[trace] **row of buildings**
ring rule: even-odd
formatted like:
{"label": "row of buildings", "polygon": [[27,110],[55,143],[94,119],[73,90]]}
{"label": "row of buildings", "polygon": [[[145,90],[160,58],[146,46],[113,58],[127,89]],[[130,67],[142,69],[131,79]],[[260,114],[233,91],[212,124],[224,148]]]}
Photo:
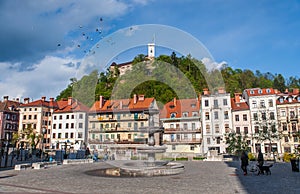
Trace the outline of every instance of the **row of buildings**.
{"label": "row of buildings", "polygon": [[149,126],[163,127],[165,132],[155,135],[155,145],[162,144],[166,145],[166,153],[174,155],[181,154],[204,155],[210,150],[216,150],[220,153],[227,153],[226,134],[233,132],[242,137],[251,151],[255,154],[260,148],[264,153],[279,152],[295,152],[299,144],[300,94],[298,89],[288,90],[282,93],[275,89],[269,88],[246,89],[241,93],[236,93],[233,98],[223,88],[213,93],[205,89],[199,97],[194,99],[174,99],[164,105],[163,109],[154,114],[149,114],[149,110],[159,110],[155,98],[147,98],[143,95],[135,95],[130,99],[105,100],[102,96],[95,102],[91,109],[72,97],[56,101],[51,97],[48,101],[45,96],[35,101],[25,98],[21,103],[19,99],[10,100],[6,95],[0,103],[0,133],[2,148],[13,140],[13,133],[20,133],[17,146],[25,148],[30,146],[21,134],[26,128],[31,128],[38,134],[42,135],[42,142],[37,146],[49,149],[83,149],[87,147],[97,151],[109,150],[113,152],[125,152],[129,150],[134,152],[140,147],[148,143]]}

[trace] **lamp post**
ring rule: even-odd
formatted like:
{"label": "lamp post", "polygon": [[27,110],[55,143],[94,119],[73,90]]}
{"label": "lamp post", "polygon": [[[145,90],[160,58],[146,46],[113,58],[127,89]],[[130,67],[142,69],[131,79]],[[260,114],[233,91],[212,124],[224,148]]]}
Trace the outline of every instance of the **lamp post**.
{"label": "lamp post", "polygon": [[44,150],[44,136],[46,133],[47,129],[46,128],[42,128],[42,149],[41,158],[41,162],[43,160]]}

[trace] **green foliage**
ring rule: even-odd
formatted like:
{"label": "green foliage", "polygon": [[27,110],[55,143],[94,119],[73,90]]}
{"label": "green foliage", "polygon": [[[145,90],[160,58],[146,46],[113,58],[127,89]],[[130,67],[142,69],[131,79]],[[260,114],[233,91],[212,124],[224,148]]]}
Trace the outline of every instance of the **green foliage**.
{"label": "green foliage", "polygon": [[230,132],[225,134],[226,144],[228,145],[227,150],[228,153],[233,154],[239,155],[240,152],[244,150],[248,151],[247,150],[249,149],[248,146],[246,139],[246,137],[241,135],[234,132]]}
{"label": "green foliage", "polygon": [[60,92],[56,99],[67,98],[72,96],[88,106],[91,106],[95,100],[98,100],[100,95],[104,96],[106,99],[113,98],[129,98],[136,94],[143,94],[147,97],[155,97],[156,100],[164,104],[176,97],[181,99],[184,98],[194,98],[206,88],[208,88],[213,92],[220,87],[225,87],[226,91],[231,93],[232,97],[237,92],[241,92],[247,88],[254,88],[258,87],[263,88],[276,88],[283,92],[285,88],[300,88],[300,79],[296,77],[290,77],[286,82],[284,78],[281,74],[262,73],[259,71],[252,72],[251,70],[233,69],[225,64],[220,70],[216,69],[208,71],[205,65],[199,60],[193,58],[189,55],[185,57],[177,57],[175,52],[172,52],[170,56],[165,55],[161,55],[153,61],[148,60],[145,55],[141,54],[137,55],[133,60],[133,64],[132,71],[120,76],[120,71],[116,65],[112,73],[108,69],[106,73],[102,72],[99,74],[96,70],[78,80],[75,78],[71,78],[70,83],[67,88]]}
{"label": "green foliage", "polygon": [[290,159],[293,158],[293,154],[286,152],[283,154],[283,161],[286,162],[290,162]]}

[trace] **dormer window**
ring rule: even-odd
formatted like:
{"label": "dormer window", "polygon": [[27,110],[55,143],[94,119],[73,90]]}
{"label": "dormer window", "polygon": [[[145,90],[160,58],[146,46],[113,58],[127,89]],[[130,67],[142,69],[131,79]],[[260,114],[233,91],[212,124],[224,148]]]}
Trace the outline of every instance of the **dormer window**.
{"label": "dormer window", "polygon": [[267,93],[270,93],[271,91],[268,87],[266,90]]}
{"label": "dormer window", "polygon": [[176,117],[176,113],[171,113],[170,116],[170,118],[175,118]]}
{"label": "dormer window", "polygon": [[279,98],[279,102],[282,103],[284,102],[284,100],[281,96],[281,98]]}
{"label": "dormer window", "polygon": [[254,91],[252,90],[250,90],[250,94],[254,94]]}
{"label": "dormer window", "polygon": [[288,102],[292,102],[292,97],[288,97]]}
{"label": "dormer window", "polygon": [[188,112],[183,112],[183,117],[188,117]]}
{"label": "dormer window", "polygon": [[297,101],[300,102],[300,96],[297,96]]}
{"label": "dormer window", "polygon": [[260,88],[258,91],[259,94],[262,94],[262,90]]}

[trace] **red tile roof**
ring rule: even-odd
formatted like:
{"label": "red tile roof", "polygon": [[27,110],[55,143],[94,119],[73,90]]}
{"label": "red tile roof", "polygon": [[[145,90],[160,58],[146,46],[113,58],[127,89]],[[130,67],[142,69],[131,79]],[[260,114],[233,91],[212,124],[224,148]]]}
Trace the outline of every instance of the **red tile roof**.
{"label": "red tile roof", "polygon": [[231,98],[231,105],[232,111],[236,111],[249,110],[249,107],[247,103],[245,102],[237,102],[236,103],[235,98]]}
{"label": "red tile roof", "polygon": [[[195,112],[199,112],[200,108],[200,101],[197,99],[183,99],[179,100],[175,99],[165,104],[164,108],[161,110],[160,114],[160,118],[169,118],[171,117],[171,113],[176,113],[176,117],[174,118],[181,118],[183,113],[186,112],[188,112],[188,117],[192,117],[192,113]],[[196,105],[194,106],[191,105]]]}
{"label": "red tile roof", "polygon": [[52,100],[48,101],[41,99],[31,102],[22,104],[21,103],[20,107],[35,107],[40,106],[53,108],[57,108],[58,106],[56,101]]}
{"label": "red tile roof", "polygon": [[[298,97],[300,97],[300,96],[299,92],[298,94],[293,92],[294,93],[284,93],[278,94],[278,99],[277,97],[276,104],[278,105],[283,104],[287,104],[300,103],[300,101],[298,101]],[[283,100],[281,103],[279,99],[282,98]],[[292,98],[291,102],[290,100],[289,102],[289,98]]]}
{"label": "red tile roof", "polygon": [[59,108],[54,111],[56,113],[75,112],[88,112],[89,110],[89,108],[77,100],[73,98],[68,98],[70,99],[62,99],[58,101],[57,100],[58,107]]}
{"label": "red tile roof", "polygon": [[150,108],[155,99],[153,98],[144,98],[144,100],[138,100],[138,96],[135,104],[134,101],[134,99],[124,99],[112,100],[108,100],[104,101],[102,108],[100,108],[100,101],[96,101],[90,109],[89,111],[92,112],[117,112],[136,111],[141,111],[146,110]]}
{"label": "red tile roof", "polygon": [[276,94],[277,93],[276,89],[270,88],[250,88],[252,89],[247,89],[243,90],[247,93],[248,96],[258,96],[269,95]]}
{"label": "red tile roof", "polygon": [[20,105],[20,103],[16,101],[6,100],[2,102],[0,100],[0,111],[11,111],[9,108],[13,106],[16,108],[18,108]]}

